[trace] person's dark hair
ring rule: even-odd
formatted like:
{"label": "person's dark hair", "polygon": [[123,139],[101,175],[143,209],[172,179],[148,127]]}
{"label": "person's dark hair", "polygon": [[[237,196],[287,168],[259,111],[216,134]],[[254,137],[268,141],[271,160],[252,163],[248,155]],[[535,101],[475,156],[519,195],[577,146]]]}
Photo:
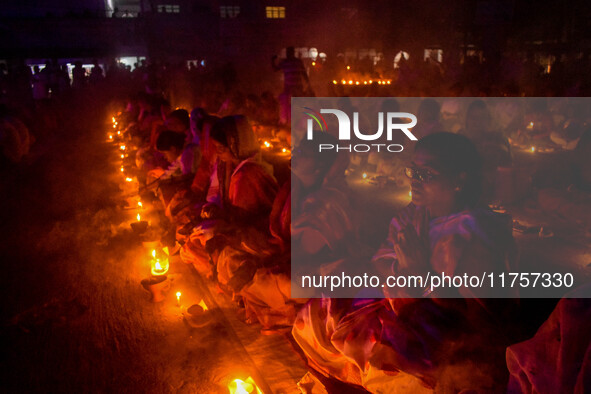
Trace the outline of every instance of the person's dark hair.
{"label": "person's dark hair", "polygon": [[236,125],[232,118],[233,117],[228,116],[221,119],[214,123],[210,133],[210,137],[217,142],[229,148],[229,145],[227,135],[230,134],[236,134]]}
{"label": "person's dark hair", "polygon": [[419,106],[418,111],[418,115],[419,121],[423,120],[433,122],[438,120],[440,115],[440,104],[435,100],[431,98],[427,98],[422,100]]}
{"label": "person's dark hair", "polygon": [[190,125],[190,119],[188,111],[187,111],[183,109],[177,109],[169,114],[167,118],[175,118],[182,122],[182,123],[185,127],[185,129],[189,129]]}
{"label": "person's dark hair", "polygon": [[161,132],[156,141],[156,146],[159,151],[167,151],[174,147],[180,150],[184,147],[186,137],[184,134],[168,130]]}
{"label": "person's dark hair", "polygon": [[452,178],[459,177],[463,172],[465,175],[465,180],[459,196],[461,203],[468,207],[474,207],[479,201],[481,194],[482,170],[482,159],[475,146],[468,138],[462,135],[445,132],[439,132],[424,137],[418,141],[415,147],[415,152],[421,151],[425,151],[436,157],[438,162],[438,168],[444,175]]}
{"label": "person's dark hair", "polygon": [[332,135],[325,132],[314,132],[312,140],[303,139],[295,150],[294,155],[301,155],[307,157],[313,157],[320,172],[319,178],[322,180],[332,167],[337,157],[338,153],[332,149],[319,152],[319,146],[322,144],[329,144],[335,146],[338,144],[338,139]]}

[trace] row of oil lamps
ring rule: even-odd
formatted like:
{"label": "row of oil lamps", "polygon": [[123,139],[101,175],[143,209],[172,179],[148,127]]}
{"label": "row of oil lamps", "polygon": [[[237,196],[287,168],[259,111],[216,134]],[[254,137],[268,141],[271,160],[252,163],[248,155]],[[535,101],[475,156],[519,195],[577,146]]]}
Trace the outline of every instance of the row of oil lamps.
{"label": "row of oil lamps", "polygon": [[[170,265],[168,247],[151,249],[150,258],[150,270],[151,278],[141,282],[143,286],[152,293],[152,301],[157,302],[163,301],[162,290],[168,288],[166,275],[169,271]],[[263,394],[252,377],[249,376],[245,379],[233,379],[228,384],[228,389],[231,394]],[[149,222],[142,219],[141,215],[144,208],[142,201],[137,201],[137,208],[136,221],[130,224],[135,233],[142,234],[148,229]],[[121,159],[120,174],[122,174],[125,180],[125,187],[137,180],[126,175],[125,170],[124,162],[128,148],[123,142],[119,142],[119,147],[118,154]],[[123,137],[121,130],[118,130],[118,123],[116,117],[112,116],[112,123],[115,132],[109,132],[107,136],[109,142],[122,141]],[[202,314],[209,309],[203,300],[202,299],[197,305]],[[176,306],[181,308],[181,299],[182,295],[181,291],[176,291]],[[272,146],[268,141],[264,141],[263,148],[272,148]],[[288,156],[291,152],[288,149],[283,148],[281,153]]]}

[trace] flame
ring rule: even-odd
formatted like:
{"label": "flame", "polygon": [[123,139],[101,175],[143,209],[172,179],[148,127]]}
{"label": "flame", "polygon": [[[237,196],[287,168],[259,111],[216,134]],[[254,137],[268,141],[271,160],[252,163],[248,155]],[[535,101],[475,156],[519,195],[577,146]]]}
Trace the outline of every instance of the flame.
{"label": "flame", "polygon": [[350,70],[350,66],[347,66],[346,69],[349,70]]}
{"label": "flame", "polygon": [[362,175],[363,179],[366,179],[367,177],[367,173],[363,173]]}
{"label": "flame", "polygon": [[341,81],[343,85],[347,83],[345,82],[347,81],[343,80]]}
{"label": "flame", "polygon": [[125,157],[125,155],[123,154],[121,154],[121,158],[124,159]]}
{"label": "flame", "polygon": [[141,201],[138,201],[138,205],[141,209],[143,206],[143,205]]}
{"label": "flame", "polygon": [[335,80],[333,80],[333,84],[337,84],[337,81]]}
{"label": "flame", "polygon": [[533,145],[530,149],[530,150],[533,154],[535,152],[535,148]]}
{"label": "flame", "polygon": [[138,222],[141,220],[140,214],[138,213],[136,217]]}
{"label": "flame", "polygon": [[109,139],[112,140],[113,138],[113,137],[110,133],[109,135]]}
{"label": "flame", "polygon": [[115,124],[113,124],[113,128],[116,128],[118,126]]}
{"label": "flame", "polygon": [[117,131],[117,134],[120,135],[121,135],[121,131]]}
{"label": "flame", "polygon": [[265,148],[266,146],[267,148],[271,147],[271,145],[268,141],[264,141]]}
{"label": "flame", "polygon": [[353,84],[353,81],[351,80],[350,79],[348,83],[351,85]]}
{"label": "flame", "polygon": [[121,150],[125,150],[126,148],[126,146],[125,145],[121,145],[120,148]]}
{"label": "flame", "polygon": [[121,167],[120,170],[122,172],[124,172],[124,167]]}
{"label": "flame", "polygon": [[116,121],[115,117],[112,117],[112,122],[115,123],[116,123]]}
{"label": "flame", "polygon": [[231,394],[262,394],[261,390],[257,386],[253,379],[249,376],[246,380],[235,379],[228,384],[228,388]]}
{"label": "flame", "polygon": [[410,195],[408,196],[412,198],[412,191],[409,191],[408,195]]}
{"label": "flame", "polygon": [[162,271],[162,267],[159,260],[157,260],[154,266],[155,270]]}
{"label": "flame", "polygon": [[284,147],[282,150],[283,153],[286,153],[287,151],[286,147],[285,149]]}
{"label": "flame", "polygon": [[316,64],[317,63],[313,61],[311,64],[313,65],[311,66],[315,66]]}
{"label": "flame", "polygon": [[131,178],[127,177],[126,180],[127,182],[131,182],[134,180]]}
{"label": "flame", "polygon": [[203,299],[198,303],[199,307],[200,305],[204,311],[207,311],[209,309],[205,303]]}

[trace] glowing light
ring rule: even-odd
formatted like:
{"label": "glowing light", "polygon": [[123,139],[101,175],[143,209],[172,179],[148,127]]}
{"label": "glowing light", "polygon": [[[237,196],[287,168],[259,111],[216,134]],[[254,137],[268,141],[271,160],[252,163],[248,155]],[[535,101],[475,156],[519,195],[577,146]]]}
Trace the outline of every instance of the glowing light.
{"label": "glowing light", "polygon": [[381,85],[382,83],[382,81],[378,81],[378,84]]}
{"label": "glowing light", "polygon": [[152,250],[152,254],[151,252],[153,258],[157,257],[156,256],[156,250]]}
{"label": "glowing light", "polygon": [[116,128],[118,126],[115,124],[113,124],[113,128]]}
{"label": "glowing light", "polygon": [[249,377],[245,380],[235,379],[228,384],[228,388],[231,394],[262,394],[261,390],[257,386],[253,379]]}
{"label": "glowing light", "polygon": [[113,139],[113,135],[109,134],[109,139],[112,140]]}
{"label": "glowing light", "polygon": [[117,131],[117,135],[121,135],[121,131]]}
{"label": "glowing light", "polygon": [[362,176],[363,179],[366,179],[368,175],[366,174],[368,173],[363,173]]}
{"label": "glowing light", "polygon": [[337,81],[335,80],[333,80],[333,84],[337,84]]}
{"label": "glowing light", "polygon": [[391,84],[391,80],[389,80],[385,83],[390,84]]}
{"label": "glowing light", "polygon": [[528,126],[526,127],[529,129],[533,129],[534,127],[534,122],[530,122]]}
{"label": "glowing light", "polygon": [[344,80],[340,81],[343,83],[341,84],[346,84],[346,81]]}
{"label": "glowing light", "polygon": [[112,122],[115,123],[116,123],[116,121],[115,117],[112,117]]}
{"label": "glowing light", "polygon": [[128,182],[132,182],[134,180],[132,178],[126,177],[126,181]]}
{"label": "glowing light", "polygon": [[530,150],[533,154],[535,152],[535,148],[533,145],[530,149]]}
{"label": "glowing light", "polygon": [[374,82],[371,80],[369,80],[369,83],[372,84]]}
{"label": "glowing light", "polygon": [[268,148],[270,148],[272,146],[268,141],[264,141],[264,146]]}
{"label": "glowing light", "polygon": [[124,172],[124,167],[121,167],[120,170],[122,172]]}
{"label": "glowing light", "polygon": [[311,64],[313,65],[311,66],[315,66],[316,64],[316,63],[314,60]]}
{"label": "glowing light", "polygon": [[364,85],[367,85],[367,81],[364,81]]}
{"label": "glowing light", "polygon": [[138,222],[141,221],[141,217],[139,213],[138,213],[136,217]]}
{"label": "glowing light", "polygon": [[204,300],[202,300],[198,303],[199,307],[200,305],[204,311],[208,310],[209,309],[205,303]]}
{"label": "glowing light", "polygon": [[121,145],[120,148],[121,150],[125,150],[126,148],[126,146],[125,145]]}
{"label": "glowing light", "polygon": [[358,85],[361,83],[358,81],[356,81],[355,84]]}
{"label": "glowing light", "polygon": [[349,70],[350,70],[350,66],[346,66],[346,69]]}
{"label": "glowing light", "polygon": [[412,191],[409,191],[408,196],[412,198]]}
{"label": "glowing light", "polygon": [[123,154],[121,154],[121,159],[124,159],[125,157],[125,155]]}
{"label": "glowing light", "polygon": [[140,201],[138,201],[138,207],[142,208],[143,206],[142,202]]}
{"label": "glowing light", "polygon": [[177,305],[177,306],[181,306],[180,305],[181,292],[179,290],[177,293],[176,291]]}
{"label": "glowing light", "polygon": [[287,151],[286,147],[285,149],[284,147],[282,150],[283,153],[286,153]]}
{"label": "glowing light", "polygon": [[352,85],[353,83],[353,81],[351,80],[349,80],[349,84]]}
{"label": "glowing light", "polygon": [[169,264],[168,259],[164,259],[164,262],[159,259],[154,259],[156,260],[152,260],[152,263],[151,272],[153,276],[160,276],[164,275],[168,272],[169,268]]}

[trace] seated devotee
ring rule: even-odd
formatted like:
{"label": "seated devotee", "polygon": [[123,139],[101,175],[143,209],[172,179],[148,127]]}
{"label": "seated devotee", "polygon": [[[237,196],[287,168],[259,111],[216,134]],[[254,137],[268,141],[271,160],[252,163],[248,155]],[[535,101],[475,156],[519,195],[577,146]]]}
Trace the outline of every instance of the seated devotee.
{"label": "seated devotee", "polygon": [[591,159],[591,127],[581,136],[574,151],[560,155],[538,171],[533,177],[532,184],[537,190],[538,204],[542,210],[556,214],[566,219],[583,225],[587,231],[591,231]]}
{"label": "seated devotee", "polygon": [[591,369],[589,364],[591,353],[591,301],[589,297],[591,289],[588,284],[574,290],[561,299],[552,313],[532,338],[508,347],[506,356],[508,369],[511,374],[507,392],[512,393],[582,393],[591,391]]}
{"label": "seated devotee", "polygon": [[277,190],[277,184],[270,171],[270,167],[263,162],[260,153],[260,147],[246,118],[242,116],[230,116],[220,120],[213,126],[210,137],[217,154],[217,161],[215,167],[209,189],[214,193],[208,193],[207,202],[201,209],[201,219],[206,219],[200,226],[196,227],[181,250],[181,258],[186,262],[192,263],[198,271],[208,277],[212,277],[217,268],[218,280],[223,284],[227,284],[242,264],[239,257],[217,258],[217,254],[226,246],[231,246],[236,250],[242,250],[241,243],[247,245],[250,241],[255,244],[264,243],[268,237],[269,215]]}
{"label": "seated devotee", "polygon": [[[348,383],[362,386],[371,392],[459,392],[464,390],[478,392],[503,392],[507,381],[504,355],[506,346],[513,341],[506,319],[512,317],[513,301],[485,299],[489,291],[464,287],[457,288],[452,295],[465,298],[455,299],[439,298],[447,289],[435,289],[432,293],[427,286],[423,298],[396,298],[402,296],[421,297],[422,289],[385,288],[386,300],[356,299],[316,299],[309,302],[298,314],[292,331],[294,338],[308,358],[310,366],[325,375]],[[411,178],[412,202],[392,220],[387,240],[372,260],[377,271],[387,275],[438,274],[459,275],[506,270],[514,250],[510,217],[495,213],[478,205],[480,194],[480,158],[475,147],[465,136],[449,133],[434,133],[418,141],[412,163],[406,173]]]}
{"label": "seated devotee", "polygon": [[335,144],[337,139],[326,133],[317,133],[312,140],[303,140],[292,153],[292,182],[287,182],[280,190],[274,203],[270,218],[270,231],[273,237],[271,243],[276,246],[274,252],[256,271],[251,282],[247,283],[239,293],[244,299],[247,315],[252,320],[257,320],[267,329],[293,324],[296,311],[305,301],[291,299],[290,265],[291,252],[298,254],[298,258],[313,263],[317,271],[357,253],[353,251],[357,245],[355,237],[356,226],[344,181],[344,173],[348,163],[347,154],[332,152],[318,153],[318,145],[325,143]]}
{"label": "seated devotee", "polygon": [[459,132],[470,138],[478,150],[482,158],[483,184],[483,199],[487,202],[494,200],[494,189],[497,182],[497,171],[499,168],[508,169],[512,168],[512,158],[510,146],[507,138],[501,133],[492,129],[490,112],[485,102],[481,100],[475,100],[469,105],[466,115],[465,128]]}

